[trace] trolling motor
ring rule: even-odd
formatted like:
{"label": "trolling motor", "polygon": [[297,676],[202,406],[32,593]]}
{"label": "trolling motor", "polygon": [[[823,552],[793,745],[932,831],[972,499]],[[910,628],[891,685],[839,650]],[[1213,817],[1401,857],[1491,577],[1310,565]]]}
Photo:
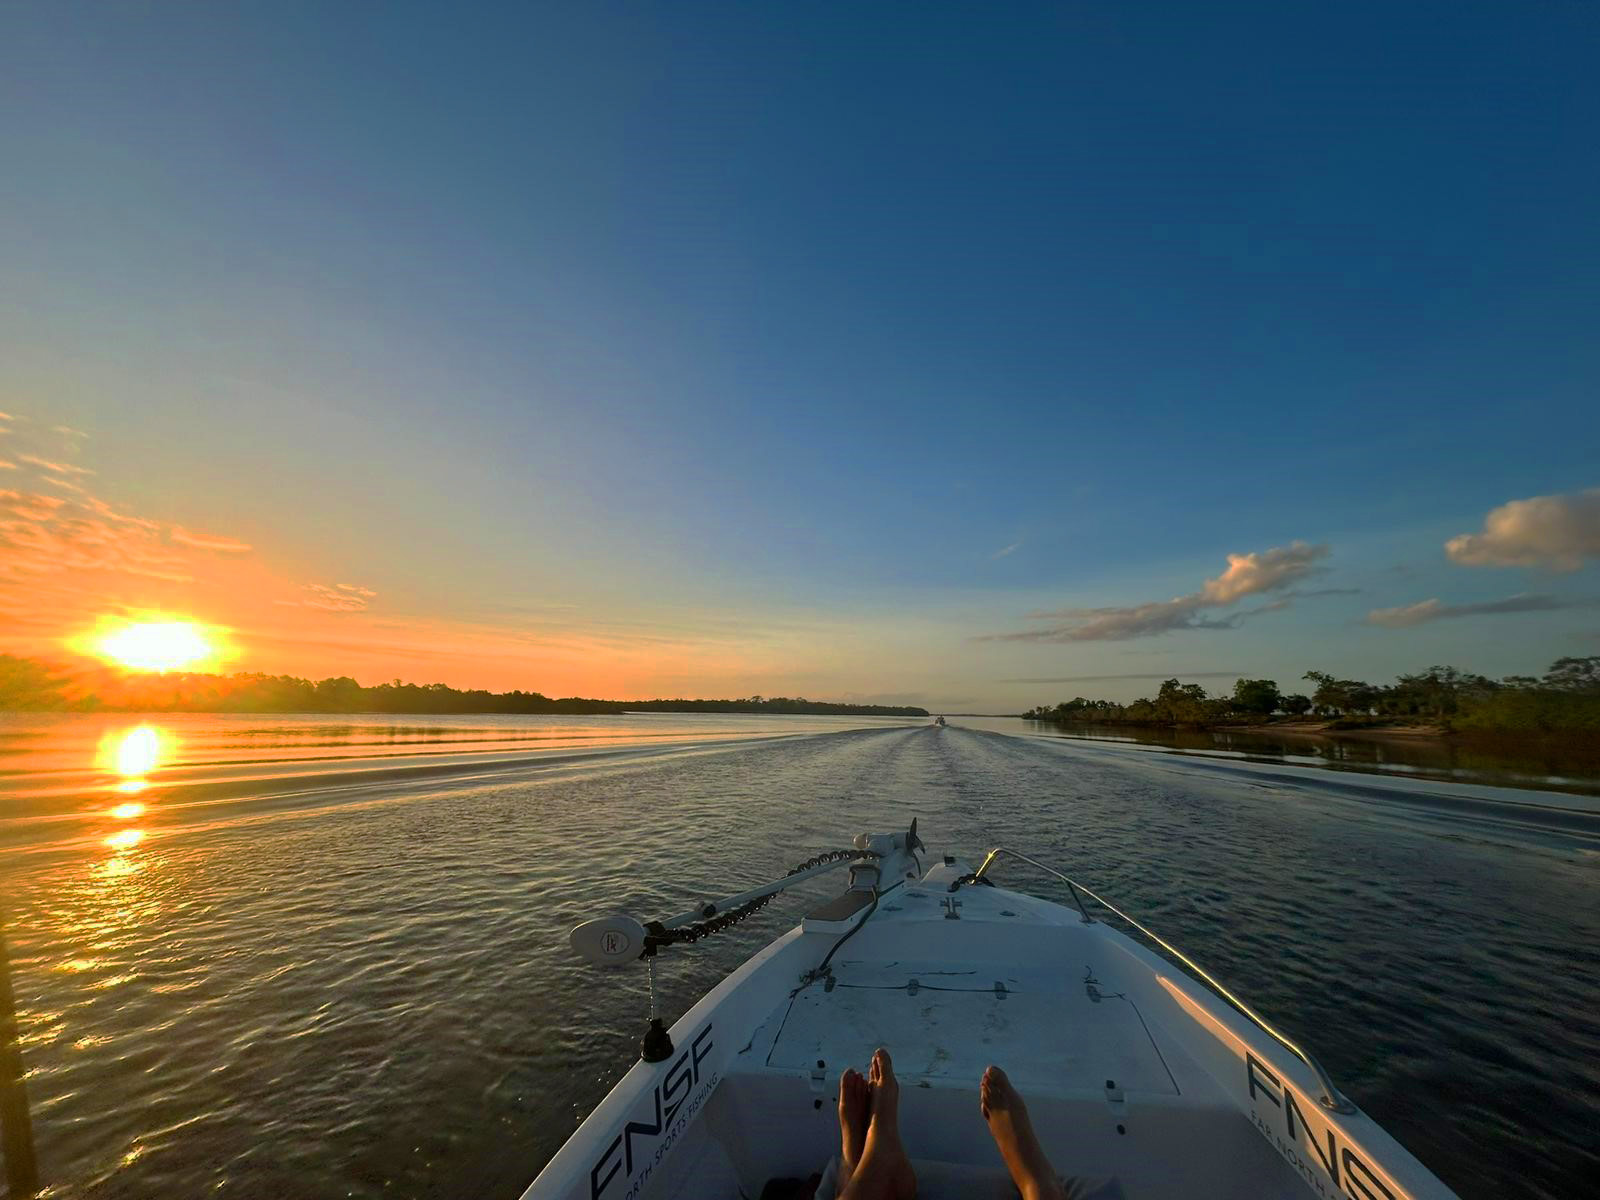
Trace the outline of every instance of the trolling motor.
{"label": "trolling motor", "polygon": [[698,941],[742,921],[769,903],[774,896],[803,881],[847,866],[851,872],[848,892],[867,891],[874,898],[888,886],[921,876],[916,851],[923,848],[914,820],[904,834],[857,835],[852,849],[823,852],[793,867],[783,877],[719,900],[702,902],[694,908],[664,921],[642,922],[628,914],[619,912],[579,924],[568,935],[572,949],[593,965],[618,968],[644,959],[649,983],[649,1023],[640,1047],[644,1062],[662,1062],[674,1052],[671,1039],[657,1009],[654,961],[659,950],[671,945]]}

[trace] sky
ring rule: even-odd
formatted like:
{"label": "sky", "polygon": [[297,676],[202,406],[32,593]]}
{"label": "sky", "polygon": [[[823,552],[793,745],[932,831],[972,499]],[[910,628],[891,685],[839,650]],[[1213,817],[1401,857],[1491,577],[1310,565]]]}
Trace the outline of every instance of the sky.
{"label": "sky", "polygon": [[98,621],[161,614],[227,630],[228,670],[412,680],[608,697],[790,695],[1005,713],[1079,694],[1130,700],[1173,674],[1224,691],[1241,675],[1295,686],[1308,668],[1377,681],[1442,662],[1497,677],[1600,651],[1600,15],[1588,4],[510,5],[38,4],[0,11],[0,653],[65,656]]}

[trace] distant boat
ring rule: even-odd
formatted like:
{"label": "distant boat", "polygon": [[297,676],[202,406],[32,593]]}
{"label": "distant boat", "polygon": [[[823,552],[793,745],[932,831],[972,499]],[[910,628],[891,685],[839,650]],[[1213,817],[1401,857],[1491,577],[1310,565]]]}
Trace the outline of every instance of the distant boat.
{"label": "distant boat", "polygon": [[939,715],[935,719],[933,723],[935,727],[943,727],[947,724],[946,719],[943,715]]}
{"label": "distant boat", "polygon": [[[900,1082],[900,1132],[917,1175],[919,1197],[997,1195],[1011,1188],[979,1110],[979,1080],[991,1062],[1005,1070],[1024,1097],[1050,1166],[1069,1180],[1068,1195],[1156,1200],[1316,1200],[1450,1200],[1455,1194],[1339,1090],[1315,1058],[1170,944],[1067,876],[1018,852],[996,847],[976,869],[953,855],[928,856],[913,824],[907,833],[857,835],[852,849],[822,853],[772,882],[648,925],[621,913],[586,922],[572,931],[572,948],[597,966],[653,965],[656,952],[709,936],[751,914],[787,886],[847,867],[850,884],[713,988],[668,1030],[653,1010],[641,1057],[539,1174],[522,1200],[696,1200],[719,1197],[810,1194],[800,1183],[823,1173],[820,1200],[830,1200],[841,1135],[836,1103],[844,1069],[864,1070],[878,1045],[890,1051]],[[994,884],[990,868],[1004,855],[1053,876],[1072,898],[1062,905]],[[1164,958],[1105,920],[1114,917],[1164,951]]]}

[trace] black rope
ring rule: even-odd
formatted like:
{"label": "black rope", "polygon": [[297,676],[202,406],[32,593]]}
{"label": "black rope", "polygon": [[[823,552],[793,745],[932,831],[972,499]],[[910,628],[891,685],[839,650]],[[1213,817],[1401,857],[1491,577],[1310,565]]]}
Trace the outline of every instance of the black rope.
{"label": "black rope", "polygon": [[880,893],[874,888],[871,904],[866,913],[852,926],[839,937],[818,965],[804,977],[806,985],[827,976],[829,964],[837,951],[871,918],[878,906]]}
{"label": "black rope", "polygon": [[[705,920],[669,929],[660,922],[645,923],[646,936],[641,958],[651,958],[661,947],[694,942],[720,932],[744,920],[768,904],[779,893],[771,893],[721,913],[709,912]],[[798,864],[785,873],[785,878],[831,862],[880,857],[876,852],[851,849],[822,852]]]}

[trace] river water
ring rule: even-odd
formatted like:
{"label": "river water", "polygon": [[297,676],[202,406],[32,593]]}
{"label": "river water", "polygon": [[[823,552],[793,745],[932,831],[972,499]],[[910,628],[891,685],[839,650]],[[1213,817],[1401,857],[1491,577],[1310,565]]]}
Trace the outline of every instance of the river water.
{"label": "river water", "polygon": [[[899,721],[731,716],[523,717],[0,717],[0,878],[40,1165],[51,1197],[251,1196],[515,1196],[633,1060],[647,1010],[643,975],[587,969],[566,948],[571,925],[617,907],[655,917],[762,880],[862,829],[903,828],[914,815],[930,848],[973,854],[1002,841],[1062,866],[1151,923],[1308,1043],[1357,1101],[1464,1197],[1589,1196],[1600,1173],[1600,806],[1592,797],[1174,755],[1138,747],[1037,736],[1022,721],[957,719],[945,730]],[[713,940],[663,955],[659,983],[669,1017],[793,921],[804,901],[782,901]],[[1053,897],[1054,884],[1006,870],[1001,879]]]}

